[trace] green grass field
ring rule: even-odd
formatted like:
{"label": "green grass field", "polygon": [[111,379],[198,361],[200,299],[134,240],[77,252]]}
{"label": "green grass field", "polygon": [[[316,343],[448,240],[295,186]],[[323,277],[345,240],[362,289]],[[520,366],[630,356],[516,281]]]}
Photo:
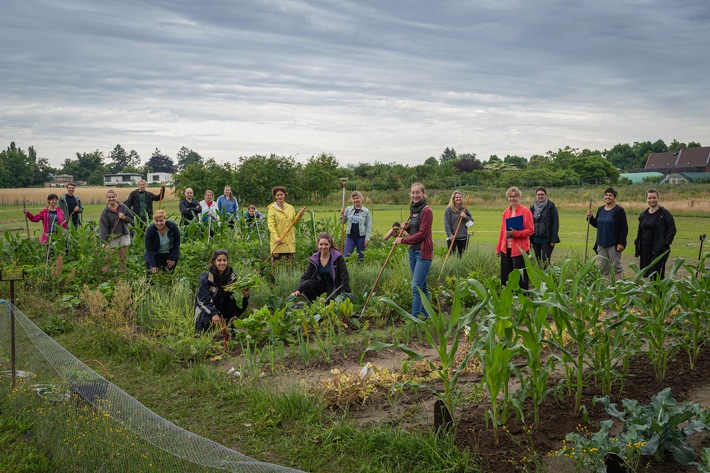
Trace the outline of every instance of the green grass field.
{"label": "green grass field", "polygon": [[[678,231],[672,247],[671,258],[680,257],[695,260],[698,256],[700,234],[710,234],[710,213],[693,209],[673,211]],[[587,230],[584,208],[577,203],[570,204],[563,201],[557,203],[560,214],[560,235],[561,243],[556,247],[553,258],[577,254],[584,255]],[[481,204],[469,207],[474,218],[473,235],[470,245],[482,251],[494,251],[501,223],[501,216],[504,209],[503,203],[493,202]],[[373,217],[373,232],[381,235],[387,232],[394,221],[404,222],[408,215],[408,206],[375,205],[370,207]],[[26,232],[21,206],[2,206],[0,210],[0,231]],[[644,206],[640,204],[624,205],[629,221],[629,232],[628,243],[632,247],[638,225],[637,215]],[[434,205],[434,238],[436,243],[443,245],[445,240],[443,224],[444,205]],[[331,205],[307,207],[315,212],[316,219],[327,218],[339,218],[339,207]],[[97,204],[85,206],[84,218],[97,220],[104,206]],[[173,219],[177,219],[178,209],[178,201],[165,201],[163,207]],[[633,247],[623,253],[623,263],[627,265],[634,261]],[[591,250],[596,236],[596,229],[590,227],[589,236],[589,255],[593,254]],[[40,224],[29,222],[30,232],[38,236],[40,231]],[[42,206],[29,206],[30,211],[34,213],[41,210]],[[599,204],[593,203],[594,209]],[[681,207],[676,203],[675,208]]]}

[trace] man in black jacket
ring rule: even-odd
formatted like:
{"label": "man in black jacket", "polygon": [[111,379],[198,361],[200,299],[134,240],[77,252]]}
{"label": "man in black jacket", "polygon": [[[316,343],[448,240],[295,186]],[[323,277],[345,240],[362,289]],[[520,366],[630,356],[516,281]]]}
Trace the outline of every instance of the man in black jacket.
{"label": "man in black jacket", "polygon": [[160,193],[156,195],[146,190],[147,180],[141,179],[138,183],[138,188],[131,193],[124,203],[132,212],[136,216],[146,224],[153,219],[153,201],[160,201],[164,198],[165,188],[165,183],[161,182],[161,188]]}

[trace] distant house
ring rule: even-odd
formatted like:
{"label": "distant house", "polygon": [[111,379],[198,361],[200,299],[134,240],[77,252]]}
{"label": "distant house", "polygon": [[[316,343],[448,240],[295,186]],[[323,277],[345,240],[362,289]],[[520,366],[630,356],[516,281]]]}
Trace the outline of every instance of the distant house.
{"label": "distant house", "polygon": [[710,182],[710,172],[683,172],[681,173],[670,173],[663,178],[659,183],[666,184],[681,184],[697,182]]}
{"label": "distant house", "polygon": [[159,184],[164,181],[166,185],[171,186],[172,182],[173,175],[172,173],[158,172],[148,173],[146,181],[148,185],[153,184]]}
{"label": "distant house", "polygon": [[660,172],[665,174],[674,173],[687,173],[710,172],[710,147],[695,147],[682,149],[676,153],[671,152],[655,153],[649,154],[644,170]]}
{"label": "distant house", "polygon": [[66,187],[67,184],[74,181],[73,175],[63,174],[55,175],[53,181],[49,181],[44,183],[44,187],[53,187],[51,188],[60,187]]}
{"label": "distant house", "polygon": [[141,174],[129,173],[118,173],[114,174],[104,174],[104,186],[126,186],[137,185],[138,181],[143,178]]}

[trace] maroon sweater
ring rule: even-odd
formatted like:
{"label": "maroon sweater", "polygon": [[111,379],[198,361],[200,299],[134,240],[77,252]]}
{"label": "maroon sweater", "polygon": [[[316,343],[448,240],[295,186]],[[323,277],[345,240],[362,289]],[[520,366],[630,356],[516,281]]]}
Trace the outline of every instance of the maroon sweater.
{"label": "maroon sweater", "polygon": [[433,213],[430,207],[426,206],[421,213],[419,231],[402,240],[402,243],[410,245],[422,242],[421,243],[421,259],[432,260],[433,258],[433,246],[432,231]]}

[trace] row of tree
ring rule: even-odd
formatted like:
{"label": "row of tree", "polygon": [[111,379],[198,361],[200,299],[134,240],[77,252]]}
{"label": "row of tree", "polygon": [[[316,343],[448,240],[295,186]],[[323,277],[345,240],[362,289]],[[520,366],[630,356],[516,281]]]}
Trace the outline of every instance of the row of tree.
{"label": "row of tree", "polygon": [[26,152],[12,142],[8,148],[0,153],[0,187],[29,187],[42,185],[58,174],[71,174],[75,181],[86,182],[91,185],[103,185],[105,174],[121,172],[144,174],[151,172],[164,172],[173,173],[181,171],[190,164],[203,162],[203,158],[193,150],[183,147],[177,153],[177,164],[167,155],[156,148],[145,164],[141,164],[141,156],[134,150],[127,151],[118,143],[107,156],[98,149],[92,152],[77,152],[75,159],[67,158],[60,168],[51,167],[47,158],[38,158],[35,150],[31,145]]}
{"label": "row of tree", "polygon": [[[61,169],[52,168],[45,157],[40,159],[32,146],[25,152],[12,143],[8,149],[0,153],[0,187],[23,187],[39,185],[48,180],[52,174],[70,174],[77,180],[100,186],[104,181],[104,174],[122,172],[140,173],[155,172],[177,173],[176,186],[179,193],[189,186],[199,193],[208,188],[218,191],[227,183],[231,184],[245,200],[259,202],[269,198],[271,188],[277,184],[286,186],[297,200],[320,201],[333,192],[333,182],[341,178],[349,179],[349,188],[365,190],[400,191],[414,181],[424,181],[430,188],[534,186],[539,185],[553,187],[574,185],[615,183],[622,169],[642,168],[651,152],[677,151],[686,145],[674,140],[669,146],[659,140],[615,145],[611,150],[592,150],[567,147],[528,158],[508,154],[502,159],[495,155],[482,162],[474,153],[459,154],[452,148],[447,147],[438,158],[430,156],[423,164],[411,166],[393,163],[361,163],[342,167],[333,155],[325,153],[309,158],[306,163],[299,163],[291,156],[261,155],[241,157],[234,163],[218,163],[213,159],[205,159],[197,152],[183,146],[176,154],[176,162],[156,148],[144,165],[136,150],[127,151],[118,143],[106,157],[100,149],[89,153],[76,153],[76,159],[66,159]],[[700,146],[700,142],[690,142],[687,147]]]}

